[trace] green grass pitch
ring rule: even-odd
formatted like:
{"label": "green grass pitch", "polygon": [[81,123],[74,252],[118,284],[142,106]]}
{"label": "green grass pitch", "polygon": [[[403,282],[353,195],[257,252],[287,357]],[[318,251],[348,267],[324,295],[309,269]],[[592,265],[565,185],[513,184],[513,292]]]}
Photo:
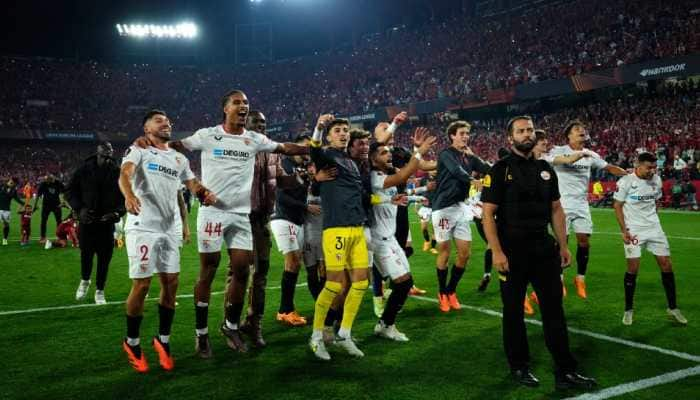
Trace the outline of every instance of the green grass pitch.
{"label": "green grass pitch", "polygon": [[[201,360],[193,355],[194,314],[191,294],[199,267],[195,242],[183,248],[179,298],[172,336],[172,346],[177,365],[171,374],[159,369],[153,348],[144,346],[152,370],[144,376],[132,372],[120,347],[125,331],[124,304],[70,308],[55,307],[77,305],[74,295],[79,279],[79,253],[76,248],[44,250],[34,239],[28,247],[19,247],[19,217],[14,212],[9,246],[0,247],[0,270],[3,276],[0,294],[0,356],[4,367],[0,398],[19,399],[132,398],[136,399],[233,398],[288,399],[304,398],[349,399],[530,399],[573,397],[583,392],[558,392],[553,389],[552,361],[544,345],[541,327],[528,323],[533,372],[542,380],[539,389],[522,388],[511,383],[502,347],[500,319],[484,310],[501,311],[500,297],[495,282],[482,294],[475,290],[482,273],[484,245],[474,229],[473,253],[458,292],[461,303],[478,308],[441,314],[433,301],[410,298],[396,323],[411,339],[410,343],[394,343],[372,337],[372,329],[376,320],[371,309],[371,296],[367,293],[353,331],[367,357],[358,360],[331,350],[332,362],[317,361],[306,347],[311,327],[287,328],[273,320],[278,306],[282,258],[273,246],[264,330],[268,348],[242,355],[230,351],[217,331],[223,315],[221,294],[212,296],[209,323],[214,354],[212,360]],[[665,315],[665,299],[658,268],[649,253],[644,255],[637,288],[634,325],[626,327],[620,323],[624,304],[623,279],[626,261],[612,210],[593,210],[596,233],[593,237],[588,277],[589,300],[580,300],[573,292],[573,268],[565,272],[570,295],[564,300],[569,327],[605,335],[601,337],[571,332],[570,343],[583,371],[599,379],[600,390],[630,383],[633,390],[618,399],[700,398],[700,375],[694,374],[680,380],[639,390],[638,381],[700,365],[700,296],[696,292],[699,283],[700,213],[661,212],[662,225],[670,240],[680,307],[690,322],[685,328],[674,324]],[[417,285],[428,290],[428,299],[434,299],[436,288],[434,256],[421,251],[422,238],[413,212],[412,232],[416,253],[410,260]],[[109,302],[124,302],[130,286],[125,249],[115,249],[105,294]],[[142,338],[147,342],[156,331],[158,284],[154,282],[142,327]],[[306,287],[299,286],[296,293],[296,305],[301,314],[311,318],[314,305]],[[221,266],[213,290],[222,291],[226,272]],[[689,359],[656,351],[657,347],[696,356]],[[33,237],[38,237],[39,213],[33,220]],[[84,305],[92,303],[94,284]],[[652,345],[653,349],[640,348],[633,343]],[[196,216],[189,216],[193,233]],[[55,232],[54,223],[49,223],[49,232]],[[303,271],[298,282],[306,282]],[[34,310],[11,314],[14,310]],[[611,338],[628,340],[622,344]]]}

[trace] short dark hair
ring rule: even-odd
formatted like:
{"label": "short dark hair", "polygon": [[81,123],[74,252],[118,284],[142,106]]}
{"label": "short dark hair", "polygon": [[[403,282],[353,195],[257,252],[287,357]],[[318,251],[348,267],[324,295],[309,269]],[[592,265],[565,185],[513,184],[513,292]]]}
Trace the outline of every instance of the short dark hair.
{"label": "short dark hair", "polygon": [[221,107],[224,108],[228,102],[231,96],[235,95],[236,94],[244,95],[246,94],[242,91],[237,89],[235,89],[228,92],[222,97],[221,102]]}
{"label": "short dark hair", "polygon": [[[348,146],[349,148],[353,146],[353,145],[356,140],[364,139],[368,139],[372,136],[369,132],[362,129],[352,129],[350,132],[350,137],[348,142]],[[329,125],[329,132],[330,130],[330,126],[333,126],[331,125],[333,124]]]}
{"label": "short dark hair", "polygon": [[311,136],[310,136],[307,134],[303,133],[296,136],[293,141],[294,143],[298,143],[302,142],[306,140],[311,140]]}
{"label": "short dark hair", "polygon": [[458,120],[453,122],[449,124],[446,130],[446,134],[451,143],[452,141],[451,137],[455,135],[457,131],[461,128],[466,128],[471,129],[471,124],[466,121],[462,120]]}
{"label": "short dark hair", "polygon": [[346,125],[350,126],[349,120],[341,118],[337,118],[328,123],[328,124],[325,129],[325,134],[327,135],[335,125]]}
{"label": "short dark hair", "polygon": [[369,154],[370,158],[378,151],[380,147],[386,146],[386,145],[376,142],[374,142],[370,144],[369,150]]}
{"label": "short dark hair", "polygon": [[521,120],[533,121],[532,117],[528,115],[519,115],[511,118],[507,123],[507,133],[512,136],[513,127],[515,122]]}
{"label": "short dark hair", "polygon": [[261,111],[257,110],[250,110],[248,113],[247,119],[256,114],[262,115],[264,116],[264,115]]}
{"label": "short dark hair", "polygon": [[564,134],[567,139],[569,135],[574,127],[578,126],[585,127],[585,124],[579,119],[575,119],[568,122],[564,129]]}
{"label": "short dark hair", "polygon": [[167,119],[167,115],[163,110],[157,109],[150,109],[144,116],[142,121],[142,125],[145,125],[147,121],[151,119],[153,116],[158,115],[162,115],[166,117]]}
{"label": "short dark hair", "polygon": [[639,163],[644,162],[649,162],[656,163],[657,159],[657,157],[653,154],[649,152],[643,152],[638,155],[637,160]]}
{"label": "short dark hair", "polygon": [[540,142],[538,141],[546,140],[546,132],[542,129],[535,129],[535,143]]}

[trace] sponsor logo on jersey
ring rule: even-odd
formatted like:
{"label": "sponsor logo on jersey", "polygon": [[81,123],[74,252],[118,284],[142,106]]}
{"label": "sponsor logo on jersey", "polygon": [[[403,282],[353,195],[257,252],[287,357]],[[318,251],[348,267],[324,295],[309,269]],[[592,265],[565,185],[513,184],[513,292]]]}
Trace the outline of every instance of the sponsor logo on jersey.
{"label": "sponsor logo on jersey", "polygon": [[591,167],[590,166],[581,164],[563,164],[562,167],[566,169],[577,170],[587,170]]}
{"label": "sponsor logo on jersey", "polygon": [[629,198],[633,200],[640,201],[644,201],[655,200],[656,196],[653,194],[649,195],[629,195]]}
{"label": "sponsor logo on jersey", "polygon": [[177,177],[180,173],[176,170],[156,163],[148,163],[147,168],[150,172],[151,171],[163,174],[167,176],[173,177]]}
{"label": "sponsor logo on jersey", "polygon": [[214,149],[213,154],[214,158],[221,159],[225,159],[246,160],[251,157],[251,153],[247,151],[243,151],[226,149]]}

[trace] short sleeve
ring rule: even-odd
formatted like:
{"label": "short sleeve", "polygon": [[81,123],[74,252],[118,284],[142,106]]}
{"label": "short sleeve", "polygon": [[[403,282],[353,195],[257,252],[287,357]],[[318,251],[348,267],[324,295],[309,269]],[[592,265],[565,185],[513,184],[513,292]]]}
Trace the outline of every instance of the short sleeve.
{"label": "short sleeve", "polygon": [[377,173],[376,171],[373,171],[371,176],[371,180],[372,192],[376,193],[377,192],[384,189],[384,184],[387,177],[387,175]]}
{"label": "short sleeve", "polygon": [[625,202],[629,189],[629,184],[628,186],[629,179],[623,177],[617,181],[616,190],[613,196],[614,200],[620,202]]}
{"label": "short sleeve", "polygon": [[190,151],[201,150],[203,149],[203,142],[204,130],[200,129],[192,135],[186,138],[181,141],[184,146]]}
{"label": "short sleeve", "polygon": [[503,203],[505,191],[505,172],[507,165],[499,160],[483,178],[483,189],[481,199],[483,203],[493,203],[491,204],[499,205]]}
{"label": "short sleeve", "polygon": [[142,157],[142,152],[143,150],[135,146],[130,146],[126,151],[122,160],[122,165],[125,165],[127,163],[132,163],[138,166],[140,164]]}
{"label": "short sleeve", "polygon": [[558,181],[558,176],[556,172],[548,163],[545,169],[550,173],[551,178],[550,201],[554,202],[561,198]]}
{"label": "short sleeve", "polygon": [[593,155],[591,158],[591,164],[593,168],[598,169],[602,169],[607,167],[608,165],[609,164],[596,153],[593,153]]}
{"label": "short sleeve", "polygon": [[191,180],[195,178],[195,176],[190,167],[190,164],[188,159],[183,157],[185,161],[184,167],[182,173],[181,171],[180,178],[182,182],[185,182]]}
{"label": "short sleeve", "polygon": [[257,152],[266,152],[271,153],[278,149],[280,145],[279,143],[274,141],[263,135],[257,134],[258,138],[257,142]]}

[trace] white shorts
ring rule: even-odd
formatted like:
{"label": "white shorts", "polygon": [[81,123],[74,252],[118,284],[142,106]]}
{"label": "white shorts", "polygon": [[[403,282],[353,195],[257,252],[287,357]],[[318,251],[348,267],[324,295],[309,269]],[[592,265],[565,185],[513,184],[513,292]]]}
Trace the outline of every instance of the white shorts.
{"label": "white shorts", "polygon": [[365,226],[363,229],[364,237],[365,235],[366,244],[368,252],[368,267],[372,266],[374,262],[374,253],[372,243],[372,236],[371,231],[369,227]]}
{"label": "white shorts", "polygon": [[11,214],[9,210],[0,210],[0,221],[2,221],[4,223],[10,223],[10,216]]}
{"label": "white shorts", "polygon": [[427,222],[431,221],[432,210],[433,209],[428,207],[422,206],[418,211],[418,215],[422,222]]}
{"label": "white shorts", "polygon": [[399,244],[394,236],[385,239],[381,238],[374,238],[372,244],[376,265],[379,269],[380,274],[384,277],[388,276],[393,280],[410,273],[410,266],[404,251]]}
{"label": "white shorts", "polygon": [[132,279],[149,278],[155,273],[180,273],[180,258],[179,241],[177,237],[169,234],[134,230],[129,230],[126,234],[126,247],[129,263],[129,277]]}
{"label": "white shorts", "polygon": [[275,219],[271,221],[271,228],[277,247],[282,254],[286,254],[297,251],[302,251],[304,243],[304,230],[302,226],[293,223],[287,220],[279,219]]}
{"label": "white shorts", "polygon": [[452,238],[465,241],[471,241],[472,239],[470,223],[471,219],[471,213],[465,203],[459,203],[443,209],[432,211],[432,223],[436,242],[443,242],[448,241]]}
{"label": "white shorts", "polygon": [[198,251],[201,253],[213,253],[221,251],[222,242],[225,242],[227,249],[253,250],[253,242],[252,233],[249,216],[246,214],[224,212],[207,207],[201,207],[197,219],[197,233]]}
{"label": "white shorts", "polygon": [[593,225],[589,206],[586,200],[572,199],[566,199],[562,196],[561,201],[566,217],[566,228],[567,232],[573,231],[574,233],[587,234],[593,234]]}
{"label": "white shorts", "polygon": [[640,258],[642,248],[646,248],[648,251],[657,256],[670,256],[670,248],[669,243],[665,234],[661,229],[651,229],[647,230],[640,230],[636,231],[630,230],[630,232],[635,239],[630,245],[624,244],[625,256],[627,259]]}
{"label": "white shorts", "polygon": [[306,266],[310,266],[318,264],[319,261],[323,260],[322,230],[315,229],[308,224],[304,224],[304,262]]}

